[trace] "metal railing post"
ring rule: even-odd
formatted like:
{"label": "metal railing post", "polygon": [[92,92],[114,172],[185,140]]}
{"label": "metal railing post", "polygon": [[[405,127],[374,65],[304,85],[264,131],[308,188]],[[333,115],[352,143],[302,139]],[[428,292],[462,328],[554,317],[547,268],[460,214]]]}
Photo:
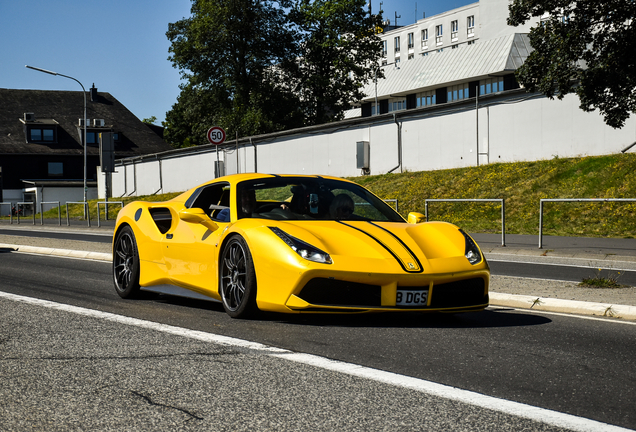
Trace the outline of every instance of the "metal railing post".
{"label": "metal railing post", "polygon": [[543,230],[543,206],[544,202],[610,202],[636,202],[636,198],[567,198],[563,199],[540,199],[540,209],[539,232],[539,248],[542,248],[543,244],[542,242]]}
{"label": "metal railing post", "polygon": [[33,213],[32,217],[33,221],[33,225],[36,225],[35,221],[36,209],[35,203],[31,202],[17,202],[16,205],[18,206],[17,211],[17,222],[19,225],[20,221],[20,206],[32,206]]}
{"label": "metal railing post", "polygon": [[122,201],[105,201],[101,202],[97,202],[96,204],[97,208],[97,217],[98,227],[101,227],[100,216],[100,204],[104,204],[105,215],[105,219],[103,220],[108,220],[108,206],[111,205],[115,205],[119,204],[123,209],[124,205],[124,202]]}
{"label": "metal railing post", "polygon": [[8,205],[9,207],[10,224],[12,224],[13,215],[12,212],[12,203],[10,202],[0,202],[0,214],[1,216],[1,211],[2,205]]}
{"label": "metal railing post", "polygon": [[40,212],[41,218],[40,216],[41,225],[43,225],[43,212],[44,214],[43,205],[46,204],[57,204],[58,212],[58,223],[60,227],[61,225],[61,205],[60,201],[56,201],[46,202],[42,201],[41,203],[40,201]]}
{"label": "metal railing post", "polygon": [[84,208],[84,211],[87,217],[88,228],[89,227],[91,226],[90,222],[90,218],[89,203],[87,202],[66,202],[67,222],[67,226],[70,226],[69,205],[70,204],[83,204]]}
{"label": "metal railing post", "polygon": [[501,210],[502,230],[502,247],[505,247],[505,201],[506,200],[502,199],[501,204]]}
{"label": "metal railing post", "polygon": [[502,233],[502,247],[505,247],[505,199],[425,199],[425,216],[427,223],[429,219],[428,216],[428,203],[431,202],[496,202],[501,205]]}
{"label": "metal railing post", "polygon": [[539,249],[543,248],[542,247],[543,226],[543,206],[544,200],[540,198],[539,222]]}

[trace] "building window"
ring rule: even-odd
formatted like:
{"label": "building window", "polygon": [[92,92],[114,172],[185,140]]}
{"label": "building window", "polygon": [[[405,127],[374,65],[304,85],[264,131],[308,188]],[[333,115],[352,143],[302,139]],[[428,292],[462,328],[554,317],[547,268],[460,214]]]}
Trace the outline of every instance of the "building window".
{"label": "building window", "polygon": [[447,102],[455,101],[464,99],[469,97],[469,90],[467,82],[466,84],[462,84],[454,86],[447,87]]}
{"label": "building window", "polygon": [[420,54],[423,56],[428,56],[429,54],[429,52],[424,52]]}
{"label": "building window", "polygon": [[453,49],[459,48],[458,47],[459,45],[458,44],[454,44],[450,47]]}
{"label": "building window", "polygon": [[42,142],[51,143],[56,142],[55,131],[53,128],[49,128],[31,127],[28,132],[28,142]]}
{"label": "building window", "polygon": [[98,143],[97,138],[97,134],[94,132],[88,132],[87,130],[86,135],[86,140],[87,144],[96,144]]}
{"label": "building window", "polygon": [[436,104],[436,96],[435,91],[429,91],[425,92],[419,93],[416,96],[417,103],[417,107],[422,107],[434,105]]}
{"label": "building window", "polygon": [[480,95],[484,95],[504,91],[504,81],[502,76],[498,78],[494,78],[480,81]]}
{"label": "building window", "polygon": [[383,42],[383,49],[382,54],[385,58],[386,57],[388,50],[388,43],[385,39]]}
{"label": "building window", "polygon": [[414,48],[414,33],[408,33],[408,48],[410,49]]}
{"label": "building window", "polygon": [[399,36],[394,38],[394,52],[400,52],[400,38]]}
{"label": "building window", "polygon": [[410,60],[414,58],[414,53],[409,53],[408,56],[408,60]]}
{"label": "building window", "polygon": [[474,34],[475,20],[474,16],[470,16],[468,17],[467,18],[467,37],[474,37]]}
{"label": "building window", "polygon": [[51,177],[62,177],[63,175],[63,163],[61,162],[48,162],[48,176]]}
{"label": "building window", "polygon": [[438,25],[437,27],[436,25],[436,44],[441,46],[442,42],[443,33],[443,29],[442,25]]}
{"label": "building window", "polygon": [[471,40],[467,42],[467,45],[471,45],[475,44],[475,40]]}
{"label": "building window", "polygon": [[406,109],[406,99],[390,99],[389,102],[388,106],[389,108],[389,112],[397,111]]}
{"label": "building window", "polygon": [[427,49],[428,47],[428,29],[425,29],[421,31],[421,45],[422,49]]}
{"label": "building window", "polygon": [[454,42],[458,40],[458,20],[455,20],[451,21],[451,41]]}

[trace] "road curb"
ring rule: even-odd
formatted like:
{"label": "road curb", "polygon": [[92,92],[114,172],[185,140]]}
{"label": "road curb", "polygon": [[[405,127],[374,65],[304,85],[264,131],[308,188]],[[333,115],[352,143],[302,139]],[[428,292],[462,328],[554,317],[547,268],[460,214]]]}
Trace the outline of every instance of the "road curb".
{"label": "road curb", "polygon": [[618,305],[606,303],[600,303],[539,297],[535,296],[507,294],[503,293],[489,292],[490,305],[502,306],[526,309],[584,315],[591,315],[603,317],[621,318],[628,320],[636,320],[636,306]]}
{"label": "road curb", "polygon": [[0,249],[7,249],[18,252],[38,254],[55,256],[87,259],[112,262],[112,253],[104,253],[88,251],[83,251],[64,249],[29,246],[22,245],[4,244],[0,244]]}

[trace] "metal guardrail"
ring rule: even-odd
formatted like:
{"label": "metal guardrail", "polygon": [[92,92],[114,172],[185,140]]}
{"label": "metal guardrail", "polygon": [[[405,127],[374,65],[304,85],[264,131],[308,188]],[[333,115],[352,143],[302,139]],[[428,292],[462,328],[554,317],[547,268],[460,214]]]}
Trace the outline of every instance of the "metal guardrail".
{"label": "metal guardrail", "polygon": [[540,204],[539,217],[540,215],[539,224],[539,249],[542,249],[543,245],[542,241],[543,233],[543,206],[544,202],[601,202],[599,203],[608,202],[636,202],[636,198],[579,198],[581,199],[573,198],[567,199],[541,199]]}
{"label": "metal guardrail", "polygon": [[390,202],[394,202],[395,204],[395,211],[398,212],[399,212],[398,207],[398,199],[384,199],[383,201],[388,203]]}
{"label": "metal guardrail", "polygon": [[104,205],[105,216],[105,220],[108,220],[108,205],[120,205],[123,209],[124,205],[124,201],[105,201],[101,202],[97,202],[96,204],[97,208],[97,223],[99,228],[101,226],[100,221],[100,204]]}
{"label": "metal guardrail", "polygon": [[35,218],[36,212],[35,203],[31,202],[17,202],[16,204],[18,208],[17,215],[17,224],[20,224],[20,211],[19,211],[21,204],[24,208],[24,206],[32,206],[33,210],[33,216],[32,214],[33,220],[33,225],[35,225]]}
{"label": "metal guardrail", "polygon": [[52,201],[48,202],[40,202],[40,217],[41,225],[44,225],[43,219],[44,221],[43,215],[44,211],[43,210],[43,205],[46,204],[57,204],[58,212],[58,225],[61,226],[61,205],[60,201]]}
{"label": "metal guardrail", "polygon": [[90,221],[90,217],[89,206],[88,202],[66,202],[66,210],[67,222],[67,226],[70,226],[69,208],[69,204],[83,204],[85,213],[87,215],[88,227],[90,227],[91,226]]}
{"label": "metal guardrail", "polygon": [[428,222],[428,203],[431,202],[491,202],[500,203],[501,207],[501,221],[502,241],[501,243],[502,247],[505,247],[505,199],[425,199],[425,217]]}

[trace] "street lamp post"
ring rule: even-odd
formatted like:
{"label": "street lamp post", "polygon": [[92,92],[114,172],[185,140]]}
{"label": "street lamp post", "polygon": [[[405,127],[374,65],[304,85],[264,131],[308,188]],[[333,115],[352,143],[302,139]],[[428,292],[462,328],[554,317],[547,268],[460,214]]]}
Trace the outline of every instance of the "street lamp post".
{"label": "street lamp post", "polygon": [[[81,82],[75,78],[55,72],[27,65],[24,67],[34,70],[57,76],[59,76],[74,80],[82,87],[84,99],[84,110],[83,133],[83,148],[84,158],[83,165],[83,190],[84,188],[83,199],[84,203],[87,203],[87,147],[86,129],[87,125],[86,108],[86,94],[85,89]],[[86,205],[84,208],[85,219],[87,210]]]}

